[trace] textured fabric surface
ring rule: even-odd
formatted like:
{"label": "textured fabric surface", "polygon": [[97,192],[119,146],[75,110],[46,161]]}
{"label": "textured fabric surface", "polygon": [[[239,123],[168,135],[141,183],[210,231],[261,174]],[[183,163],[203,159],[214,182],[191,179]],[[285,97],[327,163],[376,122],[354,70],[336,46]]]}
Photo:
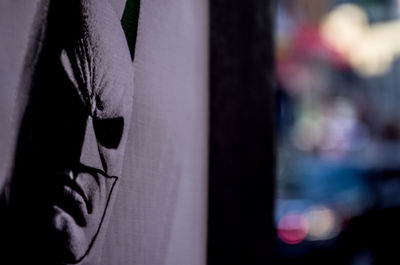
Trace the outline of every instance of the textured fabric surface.
{"label": "textured fabric surface", "polygon": [[[125,176],[131,176],[121,180],[120,188],[108,229],[106,240],[108,246],[120,246],[120,252],[106,246],[103,250],[103,264],[136,264],[147,265],[160,264],[173,265],[184,264],[199,265],[205,263],[206,184],[207,108],[207,19],[205,1],[184,0],[170,1],[150,0],[141,2],[134,68],[135,72],[135,92],[129,141],[125,165]],[[136,251],[125,251],[133,248]]]}
{"label": "textured fabric surface", "polygon": [[[207,131],[207,27],[206,4],[201,1],[172,1],[148,0],[141,3],[134,69],[135,77],[134,81],[135,93],[122,175],[115,201],[104,236],[103,248],[97,252],[98,264],[152,264],[204,264],[205,256],[206,191]],[[28,4],[17,1],[3,1],[0,5],[0,32],[1,36],[0,55],[0,84],[2,88],[2,106],[0,110],[1,120],[5,128],[1,133],[0,143],[3,151],[0,160],[1,169],[0,182],[1,187],[10,174],[12,167],[17,133],[27,95],[17,92],[21,87],[21,79],[24,75],[24,62],[31,43],[35,41],[31,25],[35,23],[34,15],[37,10],[39,1],[32,1]],[[123,1],[109,0],[118,15],[122,17],[124,5]],[[41,243],[38,237],[37,244]]]}

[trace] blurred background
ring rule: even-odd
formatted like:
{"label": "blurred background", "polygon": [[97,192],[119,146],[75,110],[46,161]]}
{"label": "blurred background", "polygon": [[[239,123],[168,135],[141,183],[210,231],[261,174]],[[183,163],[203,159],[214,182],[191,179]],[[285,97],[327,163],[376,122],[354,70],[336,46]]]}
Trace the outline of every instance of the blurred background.
{"label": "blurred background", "polygon": [[278,129],[278,158],[275,212],[277,264],[345,264],[358,265],[381,264],[400,264],[400,164],[400,0],[362,0],[354,1],[332,0],[279,0],[275,20],[275,48],[277,83],[276,96],[276,122]]}

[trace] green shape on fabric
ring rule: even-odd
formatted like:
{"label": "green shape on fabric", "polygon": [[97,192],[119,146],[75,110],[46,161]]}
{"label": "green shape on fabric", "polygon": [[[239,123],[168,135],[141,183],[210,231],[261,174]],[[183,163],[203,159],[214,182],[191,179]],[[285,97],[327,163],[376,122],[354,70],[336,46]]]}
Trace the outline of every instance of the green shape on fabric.
{"label": "green shape on fabric", "polygon": [[127,0],[122,17],[121,22],[122,27],[126,37],[131,57],[132,61],[134,60],[136,41],[139,15],[140,5],[140,0]]}

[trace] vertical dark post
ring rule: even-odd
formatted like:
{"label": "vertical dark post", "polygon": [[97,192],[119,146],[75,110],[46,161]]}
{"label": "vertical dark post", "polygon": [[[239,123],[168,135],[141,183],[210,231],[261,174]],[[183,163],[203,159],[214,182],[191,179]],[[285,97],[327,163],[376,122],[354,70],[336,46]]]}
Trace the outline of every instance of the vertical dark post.
{"label": "vertical dark post", "polygon": [[208,245],[208,265],[237,264],[272,264],[272,254],[273,226],[272,224],[275,156],[274,151],[273,95],[273,56],[272,23],[273,0],[250,0],[246,1],[212,0],[210,5],[210,159]]}

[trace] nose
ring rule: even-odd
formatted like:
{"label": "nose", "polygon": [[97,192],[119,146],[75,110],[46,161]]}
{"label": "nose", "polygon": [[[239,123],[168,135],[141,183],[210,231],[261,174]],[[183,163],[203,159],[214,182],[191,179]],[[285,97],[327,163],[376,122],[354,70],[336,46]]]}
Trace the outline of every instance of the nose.
{"label": "nose", "polygon": [[85,134],[81,150],[80,157],[80,163],[86,166],[92,167],[98,169],[104,170],[103,167],[100,155],[97,141],[94,130],[92,118],[89,116],[86,127]]}

